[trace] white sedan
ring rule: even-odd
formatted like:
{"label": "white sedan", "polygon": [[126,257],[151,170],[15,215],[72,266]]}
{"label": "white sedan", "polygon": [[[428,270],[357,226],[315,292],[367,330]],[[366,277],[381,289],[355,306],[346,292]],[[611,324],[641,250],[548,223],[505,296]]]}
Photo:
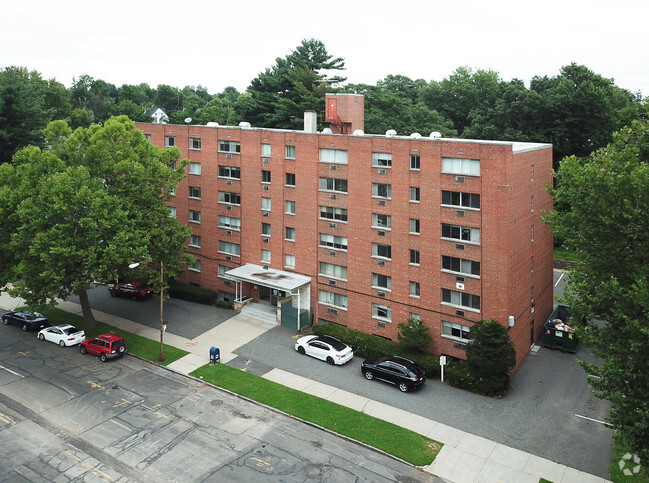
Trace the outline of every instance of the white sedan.
{"label": "white sedan", "polygon": [[45,328],[38,332],[38,338],[41,340],[47,340],[58,344],[62,347],[75,345],[86,339],[85,332],[69,324],[64,324]]}
{"label": "white sedan", "polygon": [[299,338],[295,344],[295,350],[301,354],[305,354],[325,361],[331,365],[340,365],[344,364],[353,358],[353,352],[351,348],[339,340],[331,336],[325,335],[320,336],[314,335],[310,335]]}

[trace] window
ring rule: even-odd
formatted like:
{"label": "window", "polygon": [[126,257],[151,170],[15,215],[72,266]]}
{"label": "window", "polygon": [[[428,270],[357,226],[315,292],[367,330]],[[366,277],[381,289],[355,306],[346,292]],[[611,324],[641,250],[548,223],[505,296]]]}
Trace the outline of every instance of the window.
{"label": "window", "polygon": [[420,220],[418,219],[414,219],[410,218],[410,224],[409,233],[412,234],[420,234]]}
{"label": "window", "polygon": [[372,304],[372,310],[373,318],[377,318],[382,319],[388,322],[391,322],[391,314],[392,316],[391,308],[383,305],[377,304]]}
{"label": "window", "polygon": [[470,327],[458,324],[445,321],[442,321],[442,336],[451,337],[461,339],[465,341],[469,340]]}
{"label": "window", "polygon": [[480,262],[463,259],[447,256],[442,256],[442,270],[444,270],[467,275],[471,275],[480,276]]}
{"label": "window", "polygon": [[410,284],[410,291],[409,295],[412,297],[420,297],[420,283],[418,282],[410,281],[409,286]]}
{"label": "window", "polygon": [[347,280],[347,267],[323,262],[319,262],[319,273],[322,275],[343,280]]}
{"label": "window", "polygon": [[442,205],[447,205],[457,207],[476,209],[480,209],[480,195],[478,194],[457,192],[451,191],[446,191],[442,190]]}
{"label": "window", "polygon": [[323,290],[319,290],[319,302],[323,304],[335,306],[340,308],[347,309],[348,303],[347,296]]}
{"label": "window", "polygon": [[226,216],[219,216],[219,228],[225,228],[233,230],[240,230],[241,226],[241,221],[239,218],[235,218]]}
{"label": "window", "polygon": [[375,288],[391,291],[391,277],[386,275],[374,273],[372,275],[372,287]]}
{"label": "window", "polygon": [[348,164],[348,152],[345,150],[323,149],[319,149],[319,161],[322,162],[340,164]]}
{"label": "window", "polygon": [[295,268],[295,257],[294,255],[286,254],[285,257],[285,267],[288,268]]}
{"label": "window", "polygon": [[410,157],[410,169],[413,170],[420,170],[420,155],[411,154]]}
{"label": "window", "polygon": [[271,199],[269,198],[262,198],[261,200],[262,210],[267,211],[271,211]]}
{"label": "window", "polygon": [[391,259],[391,245],[380,244],[378,243],[372,243],[372,256],[375,257],[383,258],[387,259]]}
{"label": "window", "polygon": [[189,198],[200,199],[201,199],[201,188],[199,187],[194,187],[190,186],[189,189]]}
{"label": "window", "polygon": [[391,185],[387,184],[373,183],[372,186],[372,197],[376,197],[391,199]]}
{"label": "window", "polygon": [[219,152],[234,153],[240,153],[240,142],[220,140],[219,143]]}
{"label": "window", "polygon": [[442,238],[446,238],[456,240],[474,243],[480,243],[480,230],[476,228],[472,228],[452,225],[446,224],[442,224]]}
{"label": "window", "polygon": [[288,201],[288,199],[285,203],[285,213],[288,214],[295,214],[295,201]]}
{"label": "window", "polygon": [[295,159],[295,146],[290,145],[286,145],[285,148],[285,158],[290,159]]}
{"label": "window", "polygon": [[262,249],[261,252],[261,261],[264,263],[270,263],[271,261],[271,251],[269,250]]}
{"label": "window", "polygon": [[151,141],[151,134],[144,134],[145,139],[149,141]]}
{"label": "window", "polygon": [[343,193],[347,193],[347,179],[329,178],[324,178],[320,177],[319,180],[319,189],[321,190],[342,192]]}
{"label": "window", "polygon": [[219,252],[231,255],[240,256],[240,245],[233,243],[220,240],[219,243]]}
{"label": "window", "polygon": [[192,175],[200,175],[201,173],[201,163],[191,162],[189,164],[189,168],[188,173]]}
{"label": "window", "polygon": [[530,199],[530,208],[531,212],[534,212],[534,196],[532,195]]}
{"label": "window", "polygon": [[262,223],[262,235],[269,236],[271,235],[271,225],[268,223]]}
{"label": "window", "polygon": [[189,213],[189,222],[200,223],[201,221],[201,215],[200,211],[190,210]]}
{"label": "window", "polygon": [[288,186],[295,186],[296,178],[295,173],[287,173],[285,174],[286,180],[285,184]]}
{"label": "window", "polygon": [[188,270],[193,271],[200,272],[201,270],[201,261],[198,259],[197,259],[190,263],[189,267],[188,265]]}
{"label": "window", "polygon": [[228,271],[232,269],[232,267],[222,266],[224,265],[218,265],[218,276],[221,277],[225,275]]}
{"label": "window", "polygon": [[219,177],[238,179],[242,178],[241,177],[240,169],[239,167],[225,166],[219,166]]}
{"label": "window", "polygon": [[261,144],[261,156],[264,157],[270,157],[271,155],[271,145],[269,144]]}
{"label": "window", "polygon": [[419,265],[420,263],[420,254],[419,250],[411,249],[410,250],[410,261],[409,263],[413,265]]}
{"label": "window", "polygon": [[534,271],[534,256],[532,256],[530,260],[530,265],[532,274]]}
{"label": "window", "polygon": [[531,181],[534,181],[534,165],[531,165],[530,170],[530,175]]}
{"label": "window", "polygon": [[175,136],[165,136],[165,147],[171,147],[176,146],[176,140]]}
{"label": "window", "polygon": [[420,188],[418,187],[410,187],[410,201],[413,202],[420,202]]}
{"label": "window", "polygon": [[347,222],[348,217],[347,214],[347,209],[322,206],[320,206],[320,218],[324,218],[327,219]]}
{"label": "window", "polygon": [[261,175],[262,173],[262,178],[261,182],[264,183],[270,183],[271,181],[271,172],[267,170],[262,170]]}
{"label": "window", "polygon": [[199,138],[189,138],[189,149],[192,150],[200,150],[201,148],[201,139]]}
{"label": "window", "polygon": [[391,229],[391,216],[389,215],[372,213],[372,225],[374,228],[385,229]]}
{"label": "window", "polygon": [[168,207],[169,211],[169,216],[172,218],[176,218],[176,208],[174,207]]}
{"label": "window", "polygon": [[193,233],[190,237],[189,244],[189,246],[200,248],[201,246],[201,237],[198,235],[193,235]]}
{"label": "window", "polygon": [[372,167],[379,167],[383,168],[387,167],[391,167],[392,156],[391,153],[372,153]]}
{"label": "window", "polygon": [[448,289],[442,289],[442,303],[445,304],[476,310],[480,310],[480,297],[475,295]]}
{"label": "window", "polygon": [[531,238],[531,242],[534,242],[534,225],[532,225],[531,228],[531,234],[530,232]]}
{"label": "window", "polygon": [[442,173],[459,175],[480,176],[480,161],[471,159],[447,158],[442,158]]}
{"label": "window", "polygon": [[419,320],[421,320],[421,318],[420,314],[414,313],[410,313],[409,316],[410,319]]}
{"label": "window", "polygon": [[289,227],[285,227],[285,238],[286,240],[295,241],[295,235],[296,237],[295,228]]}
{"label": "window", "polygon": [[219,202],[224,203],[237,205],[241,205],[241,197],[240,193],[229,192],[219,191]]}
{"label": "window", "polygon": [[348,238],[344,237],[320,233],[319,238],[319,245],[323,247],[333,248],[334,249],[347,250],[348,246]]}

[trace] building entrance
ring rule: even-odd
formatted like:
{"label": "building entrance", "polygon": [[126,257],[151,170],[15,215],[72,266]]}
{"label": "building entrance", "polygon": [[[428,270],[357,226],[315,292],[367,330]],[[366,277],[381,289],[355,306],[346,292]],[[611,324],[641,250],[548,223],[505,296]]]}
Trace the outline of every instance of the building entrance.
{"label": "building entrance", "polygon": [[272,289],[268,287],[263,286],[259,286],[259,303],[269,305],[275,307],[279,299],[285,298],[285,292],[276,289]]}

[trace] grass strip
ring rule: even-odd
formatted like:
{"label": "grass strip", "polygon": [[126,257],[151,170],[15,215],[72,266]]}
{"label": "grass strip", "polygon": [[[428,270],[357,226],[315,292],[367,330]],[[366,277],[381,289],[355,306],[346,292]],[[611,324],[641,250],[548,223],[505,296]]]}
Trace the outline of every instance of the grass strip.
{"label": "grass strip", "polygon": [[339,434],[367,444],[417,466],[426,466],[432,463],[441,448],[442,444],[415,432],[338,404],[284,386],[255,375],[221,364],[202,366],[190,374],[210,383],[318,425]]}

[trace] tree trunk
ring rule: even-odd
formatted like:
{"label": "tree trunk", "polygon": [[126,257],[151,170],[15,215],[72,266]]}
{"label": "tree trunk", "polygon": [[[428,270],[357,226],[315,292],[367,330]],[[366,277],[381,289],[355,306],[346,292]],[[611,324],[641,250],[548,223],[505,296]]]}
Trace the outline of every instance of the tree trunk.
{"label": "tree trunk", "polygon": [[78,294],[80,302],[82,308],[82,312],[84,320],[84,327],[86,330],[90,329],[94,329],[96,326],[96,322],[90,306],[88,295],[86,290],[84,290]]}

